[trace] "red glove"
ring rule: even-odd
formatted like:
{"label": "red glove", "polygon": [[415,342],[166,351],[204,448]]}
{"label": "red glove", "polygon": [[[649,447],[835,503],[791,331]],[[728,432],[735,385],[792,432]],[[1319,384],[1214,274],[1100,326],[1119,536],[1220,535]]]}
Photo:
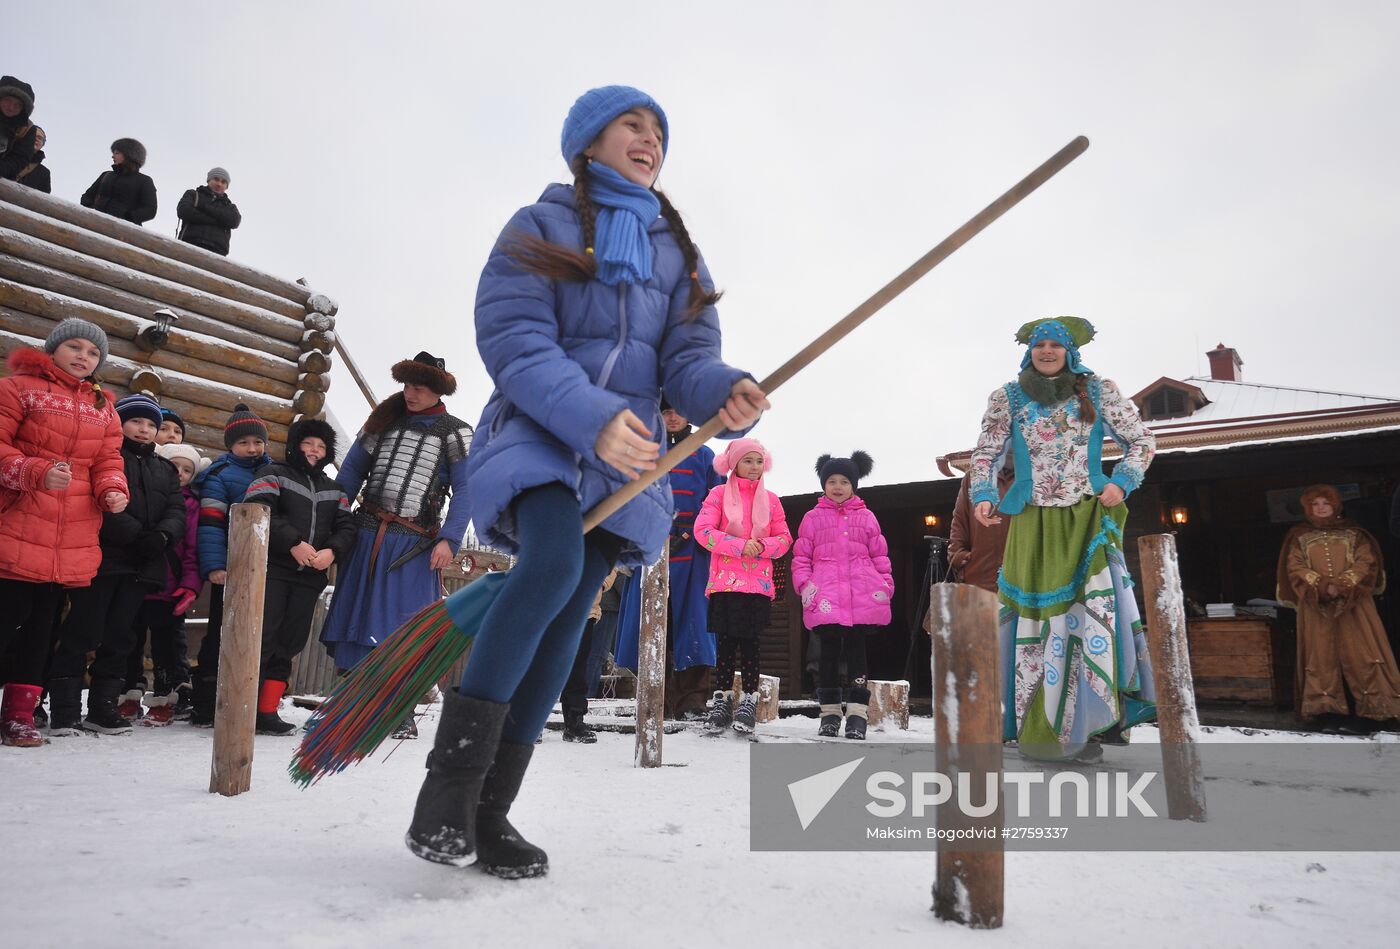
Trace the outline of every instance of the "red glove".
{"label": "red glove", "polygon": [[173,612],[174,616],[182,616],[186,613],[197,598],[198,594],[186,588],[178,588],[175,592],[175,597]]}

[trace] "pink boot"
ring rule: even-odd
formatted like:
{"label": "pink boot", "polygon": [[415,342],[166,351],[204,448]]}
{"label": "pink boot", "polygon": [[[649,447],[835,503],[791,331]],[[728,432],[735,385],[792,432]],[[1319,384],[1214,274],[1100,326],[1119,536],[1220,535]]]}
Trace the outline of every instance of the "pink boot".
{"label": "pink boot", "polygon": [[38,747],[46,742],[34,724],[33,713],[42,691],[40,686],[6,683],[3,688],[3,698],[0,702],[0,744],[20,747]]}

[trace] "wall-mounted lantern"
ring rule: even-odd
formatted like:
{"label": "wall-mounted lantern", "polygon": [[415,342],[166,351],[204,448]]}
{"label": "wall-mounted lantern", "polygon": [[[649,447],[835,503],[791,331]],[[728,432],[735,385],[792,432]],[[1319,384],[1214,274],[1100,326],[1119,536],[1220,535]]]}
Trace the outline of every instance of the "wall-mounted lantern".
{"label": "wall-mounted lantern", "polygon": [[940,522],[940,520],[938,516],[934,514],[926,514],[924,517],[924,524],[926,528],[931,530],[937,528]]}
{"label": "wall-mounted lantern", "polygon": [[1170,511],[1170,519],[1173,525],[1184,525],[1188,523],[1189,519],[1189,512],[1187,507],[1183,506],[1173,506]]}
{"label": "wall-mounted lantern", "polygon": [[179,319],[178,314],[167,308],[162,308],[154,312],[152,317],[155,322],[145,328],[136,336],[135,341],[139,347],[148,352],[153,352],[164,347],[167,343],[174,323]]}

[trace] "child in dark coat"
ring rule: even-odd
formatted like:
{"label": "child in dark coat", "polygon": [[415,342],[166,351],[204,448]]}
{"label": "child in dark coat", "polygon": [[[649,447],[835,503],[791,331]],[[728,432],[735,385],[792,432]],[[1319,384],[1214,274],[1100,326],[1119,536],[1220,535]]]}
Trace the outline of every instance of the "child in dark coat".
{"label": "child in dark coat", "polygon": [[[185,533],[175,541],[167,551],[170,575],[164,590],[147,596],[142,606],[137,625],[140,640],[149,629],[153,670],[152,690],[144,696],[143,702],[150,712],[140,721],[147,726],[167,726],[176,716],[184,700],[187,709],[189,674],[184,619],[203,587],[197,555],[197,535],[199,500],[192,486],[195,476],[211,463],[192,446],[169,441],[156,447],[156,453],[174,465],[178,473],[185,513]],[[128,688],[133,685],[129,669]]]}
{"label": "child in dark coat", "polygon": [[224,429],[224,443],[228,450],[196,478],[195,484],[200,500],[197,546],[201,573],[212,584],[208,621],[198,654],[193,684],[191,724],[200,727],[213,727],[223,607],[224,585],[227,579],[228,513],[231,505],[241,502],[257,471],[273,462],[265,450],[268,432],[265,424],[246,404],[238,403]]}
{"label": "child in dark coat", "polygon": [[[165,552],[175,539],[185,536],[185,510],[177,472],[172,464],[155,454],[155,438],[161,418],[159,405],[148,396],[136,394],[117,401],[115,408],[122,423],[123,440],[121,450],[130,502],[121,513],[105,513],[99,535],[103,558],[91,586],[72,592],[69,613],[61,628],[50,671],[51,734],[72,735],[80,729],[111,734],[129,733],[131,726],[117,711],[133,637],[134,621],[146,594],[165,585],[169,576]],[[79,699],[85,668],[91,675],[87,717],[78,725]],[[96,656],[89,668],[86,654],[96,646]]]}
{"label": "child in dark coat", "polygon": [[256,728],[262,734],[291,735],[297,726],[279,719],[278,708],[290,675],[292,660],[307,644],[317,598],[327,585],[327,571],[333,563],[344,561],[355,544],[356,530],[347,496],[337,482],[324,473],[325,466],[335,460],[336,438],[333,427],[321,420],[303,419],[293,424],[289,431],[285,463],[269,465],[258,472],[245,495],[245,501],[266,504],[272,510],[262,640],[260,683]]}

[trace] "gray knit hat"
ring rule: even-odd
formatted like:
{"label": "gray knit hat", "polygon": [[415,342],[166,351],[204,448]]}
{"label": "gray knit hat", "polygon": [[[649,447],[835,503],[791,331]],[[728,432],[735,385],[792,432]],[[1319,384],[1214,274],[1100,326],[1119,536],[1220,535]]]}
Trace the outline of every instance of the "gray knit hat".
{"label": "gray knit hat", "polygon": [[102,328],[91,322],[72,316],[59,322],[45,340],[44,349],[51,356],[64,341],[76,338],[87,340],[97,346],[101,355],[97,369],[105,362],[109,354],[109,345],[107,336]]}
{"label": "gray knit hat", "polygon": [[231,184],[231,178],[227,170],[222,167],[216,166],[209,170],[206,176],[206,181],[217,177],[223,180],[227,183]]}

